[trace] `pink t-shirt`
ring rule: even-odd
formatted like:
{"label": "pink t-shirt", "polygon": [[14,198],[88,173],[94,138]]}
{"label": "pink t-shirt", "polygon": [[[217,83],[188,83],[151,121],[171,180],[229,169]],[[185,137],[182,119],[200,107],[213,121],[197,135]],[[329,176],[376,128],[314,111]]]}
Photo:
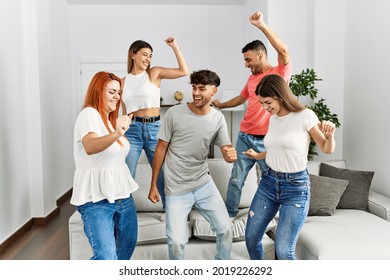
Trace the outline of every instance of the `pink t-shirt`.
{"label": "pink t-shirt", "polygon": [[262,107],[256,95],[255,91],[257,86],[261,79],[267,75],[272,74],[277,74],[281,76],[288,82],[289,82],[292,74],[292,70],[291,61],[286,65],[280,63],[276,66],[265,72],[260,74],[250,76],[244,88],[242,89],[241,94],[244,98],[248,100],[248,103],[245,114],[240,126],[240,130],[246,134],[261,135],[266,135],[268,130],[270,114],[265,110]]}

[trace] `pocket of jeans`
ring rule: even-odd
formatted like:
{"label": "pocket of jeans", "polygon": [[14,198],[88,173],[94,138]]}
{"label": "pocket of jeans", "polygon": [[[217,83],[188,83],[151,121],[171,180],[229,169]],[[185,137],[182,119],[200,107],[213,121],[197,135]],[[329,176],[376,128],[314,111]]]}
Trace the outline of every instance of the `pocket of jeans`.
{"label": "pocket of jeans", "polygon": [[304,176],[301,175],[297,176],[289,176],[288,181],[291,185],[298,186],[307,186],[307,176]]}
{"label": "pocket of jeans", "polygon": [[152,123],[152,126],[155,128],[159,129],[161,125],[161,122],[160,121],[156,121]]}

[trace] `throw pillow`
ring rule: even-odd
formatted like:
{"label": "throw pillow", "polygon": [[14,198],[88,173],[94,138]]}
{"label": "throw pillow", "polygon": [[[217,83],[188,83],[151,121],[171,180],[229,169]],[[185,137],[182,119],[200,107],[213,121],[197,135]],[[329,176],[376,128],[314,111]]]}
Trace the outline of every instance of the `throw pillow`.
{"label": "throw pillow", "polygon": [[[191,210],[189,217],[192,225],[192,230],[193,236],[197,237],[198,239],[210,241],[216,241],[216,236],[215,232],[211,228],[209,222],[196,210]],[[241,209],[237,216],[232,220],[233,232],[233,242],[245,240],[245,232],[247,219],[249,208],[244,208],[246,209]],[[276,226],[276,222],[274,218],[269,224],[266,230],[266,232],[275,228]]]}
{"label": "throw pillow", "polygon": [[365,171],[351,170],[343,168],[334,167],[325,163],[321,163],[320,168],[319,176],[325,176],[333,178],[342,179],[348,180],[349,182],[336,208],[343,209],[349,209],[368,210],[368,197],[372,179],[374,175],[374,171]]}
{"label": "throw pillow", "polygon": [[326,177],[309,174],[311,186],[310,189],[310,205],[308,215],[311,216],[332,216],[335,212],[337,206],[343,193],[348,185],[348,181]]}

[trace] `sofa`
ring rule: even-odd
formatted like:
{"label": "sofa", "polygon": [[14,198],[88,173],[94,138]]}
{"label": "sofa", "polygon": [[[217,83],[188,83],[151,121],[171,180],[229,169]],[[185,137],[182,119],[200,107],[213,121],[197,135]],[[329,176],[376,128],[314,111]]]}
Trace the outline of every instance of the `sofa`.
{"label": "sofa", "polygon": [[309,162],[308,168],[311,180],[311,202],[309,214],[299,235],[296,248],[297,259],[307,260],[390,260],[390,199],[370,189],[374,171],[348,170],[345,161],[333,161],[328,163],[314,162]]}
{"label": "sofa", "polygon": [[[309,215],[306,220],[298,239],[296,249],[297,258],[303,260],[317,260],[327,259],[331,260],[352,259],[390,259],[390,199],[370,189],[373,172],[356,171],[347,169],[345,160],[323,162],[309,161],[308,166],[311,182],[311,197]],[[168,258],[168,248],[165,235],[165,226],[161,204],[152,204],[147,198],[150,182],[151,170],[149,164],[145,162],[139,162],[136,179],[141,188],[134,193],[139,225],[138,242],[132,258],[136,260],[159,260]],[[213,259],[215,254],[215,236],[208,224],[195,209],[190,214],[188,220],[188,231],[189,241],[185,249],[185,259]],[[234,240],[230,259],[249,259],[244,240],[244,233],[248,208],[258,185],[261,175],[258,168],[253,168],[248,175],[239,207],[241,212],[233,222]],[[93,254],[83,231],[83,223],[77,210],[69,220],[70,259],[74,260],[87,259]],[[232,165],[221,159],[208,159],[209,170],[223,198],[226,199],[226,191]],[[277,217],[269,224],[267,232],[262,241],[266,259],[271,260],[275,259],[275,248],[273,239],[277,228]]]}
{"label": "sofa", "polygon": [[[168,249],[165,232],[164,212],[161,203],[154,204],[148,200],[151,176],[151,169],[145,158],[141,157],[136,173],[136,180],[140,187],[133,195],[137,211],[138,223],[138,238],[137,245],[131,259],[136,260],[161,260],[168,259]],[[196,209],[193,209],[189,215],[187,224],[189,241],[185,248],[185,259],[190,260],[209,260],[214,259],[216,251],[215,234],[210,228],[209,223],[200,215]],[[256,168],[252,168],[246,180],[243,193],[239,207],[240,212],[232,222],[233,232],[233,242],[231,255],[231,259],[250,259],[245,244],[245,229],[248,210],[253,196],[256,191],[260,177]],[[70,260],[82,260],[89,259],[92,255],[92,251],[83,230],[83,223],[80,215],[77,211],[69,218],[69,228]],[[226,199],[226,195],[227,187],[233,165],[220,158],[207,159],[209,170],[214,181],[224,200]],[[262,240],[264,249],[265,258],[269,260],[275,259],[275,254],[274,241],[269,237],[266,234]],[[268,225],[268,230],[271,230],[277,225],[275,220]]]}

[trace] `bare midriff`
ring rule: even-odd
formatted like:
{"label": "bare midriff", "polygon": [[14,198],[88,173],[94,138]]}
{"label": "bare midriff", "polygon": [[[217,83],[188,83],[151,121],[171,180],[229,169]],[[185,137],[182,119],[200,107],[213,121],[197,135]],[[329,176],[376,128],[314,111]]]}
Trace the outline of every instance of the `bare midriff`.
{"label": "bare midriff", "polygon": [[155,116],[159,116],[160,114],[160,108],[144,108],[146,109],[141,109],[132,113],[134,117],[135,116],[140,117],[151,116],[149,117]]}

